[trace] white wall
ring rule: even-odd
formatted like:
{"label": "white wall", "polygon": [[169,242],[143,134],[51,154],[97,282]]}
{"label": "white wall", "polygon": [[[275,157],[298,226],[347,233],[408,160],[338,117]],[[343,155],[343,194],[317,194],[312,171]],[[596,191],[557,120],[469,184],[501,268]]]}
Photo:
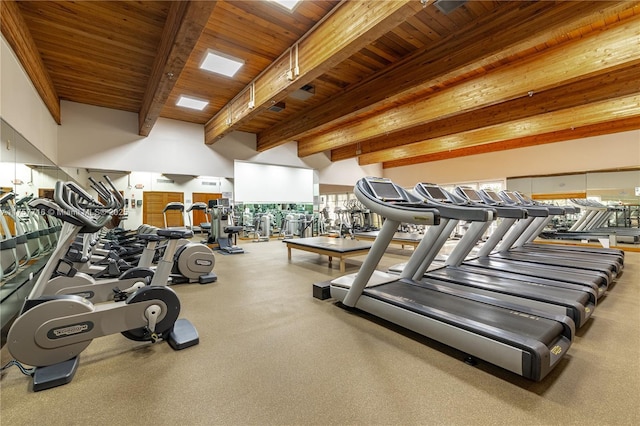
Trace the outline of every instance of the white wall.
{"label": "white wall", "polygon": [[256,135],[242,132],[234,132],[210,146],[204,144],[204,125],[160,118],[147,138],[137,135],[137,114],[71,102],[63,101],[61,105],[64,122],[59,131],[59,164],[67,167],[180,174],[196,176],[200,175],[233,178],[233,160],[240,160],[259,163],[318,169],[319,184],[353,185],[360,177],[367,175],[382,175],[381,165],[360,167],[355,159],[332,163],[325,154],[318,154],[300,159],[297,155],[297,144],[293,142],[262,152],[256,151]]}
{"label": "white wall", "polygon": [[419,181],[426,181],[443,184],[467,181],[498,180],[514,176],[541,175],[591,171],[640,166],[640,129],[610,135],[600,136],[490,153],[401,167],[385,169],[383,174],[403,186],[412,186]]}
{"label": "white wall", "polygon": [[[225,157],[204,143],[204,126],[202,125],[161,118],[157,122],[147,138],[138,135],[138,115],[134,113],[64,101],[61,105],[64,122],[60,128],[58,157],[60,165],[96,169],[100,169],[148,172],[233,177],[233,160]],[[247,134],[233,135],[228,136],[228,143],[246,143]]]}
{"label": "white wall", "polygon": [[383,176],[382,164],[360,166],[355,158],[334,162],[332,163],[328,152],[323,152],[303,158],[304,162],[307,166],[316,170],[316,182],[326,188],[348,188],[349,192],[359,179],[366,176]]}
{"label": "white wall", "polygon": [[48,158],[55,163],[57,162],[57,124],[50,114],[18,60],[4,38],[3,36],[0,43],[0,114],[14,129],[20,133]]}

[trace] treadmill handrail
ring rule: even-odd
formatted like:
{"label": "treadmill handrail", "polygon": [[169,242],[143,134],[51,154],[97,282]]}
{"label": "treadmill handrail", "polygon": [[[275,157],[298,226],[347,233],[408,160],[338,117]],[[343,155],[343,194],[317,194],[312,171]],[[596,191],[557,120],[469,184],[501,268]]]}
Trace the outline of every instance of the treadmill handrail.
{"label": "treadmill handrail", "polygon": [[[526,219],[529,215],[528,210],[518,205],[508,205],[503,201],[499,202],[490,197],[485,190],[480,190],[478,191],[474,190],[482,201],[481,205],[486,205],[495,209],[498,217],[502,218],[519,219]],[[467,197],[466,196],[461,187],[456,187],[455,190],[458,195]]]}
{"label": "treadmill handrail", "polygon": [[[457,220],[462,220],[472,222],[487,222],[495,219],[497,213],[495,208],[488,206],[475,203],[467,199],[463,199],[458,197],[454,198],[452,194],[442,188],[438,187],[444,194],[448,196],[448,202],[440,201],[433,198],[425,189],[425,183],[419,183],[415,185],[413,193],[422,198],[427,205],[431,205],[439,211],[442,218]],[[427,185],[437,186],[432,183]]]}
{"label": "treadmill handrail", "polygon": [[[382,201],[375,197],[368,188],[367,179],[373,178],[363,178],[358,181],[354,188],[354,192],[359,201],[372,211],[379,214],[385,218],[407,223],[429,225],[439,224],[440,218],[440,213],[436,208],[425,203],[420,199],[395,184],[394,186],[401,194],[405,201]],[[388,207],[392,204],[393,208]]]}
{"label": "treadmill handrail", "polygon": [[502,198],[506,205],[511,206],[518,206],[525,209],[529,216],[536,217],[546,217],[549,215],[549,211],[546,207],[532,206],[524,205],[520,203],[516,203],[515,201],[511,200],[507,194],[508,191],[503,190],[497,194]]}

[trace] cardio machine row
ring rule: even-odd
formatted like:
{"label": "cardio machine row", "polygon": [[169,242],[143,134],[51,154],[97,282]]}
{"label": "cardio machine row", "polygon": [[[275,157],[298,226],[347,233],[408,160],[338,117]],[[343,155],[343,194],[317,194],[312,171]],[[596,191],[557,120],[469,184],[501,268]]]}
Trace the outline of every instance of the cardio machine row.
{"label": "cardio machine row", "polygon": [[79,354],[96,338],[117,333],[136,341],[158,342],[166,341],[177,351],[200,343],[197,329],[187,320],[179,317],[181,305],[178,295],[168,286],[178,240],[190,235],[190,230],[161,230],[157,233],[169,240],[167,248],[152,277],[139,278],[127,288],[118,288],[124,281],[95,279],[79,272],[70,277],[55,274],[68,249],[79,234],[97,232],[111,220],[111,213],[119,208],[115,188],[107,190],[103,184],[97,191],[106,202],[102,204],[81,188],[72,183],[56,182],[54,200],[36,199],[30,202],[31,208],[58,218],[63,223],[58,244],[37,279],[18,316],[10,328],[7,340],[8,350],[17,362],[33,366],[33,390],[39,391],[71,382],[79,364]]}
{"label": "cardio machine row", "polygon": [[[122,238],[119,243],[114,242],[116,238],[109,230],[102,240],[97,234],[82,233],[71,246],[64,259],[60,261],[54,275],[69,287],[75,286],[74,280],[89,280],[99,278],[107,278],[118,281],[130,291],[135,289],[130,286],[142,279],[155,279],[154,284],[169,281],[174,284],[179,283],[197,282],[201,284],[215,282],[218,278],[213,271],[215,264],[215,258],[212,250],[206,245],[189,241],[193,234],[190,230],[174,228],[167,230],[146,226],[144,233],[139,233],[134,237],[128,234],[126,243]],[[91,179],[92,187],[104,199],[112,194],[117,209],[121,210],[124,205],[124,199],[108,177],[104,177],[110,189],[102,183]],[[70,255],[78,243],[82,248],[82,255],[80,259]],[[83,193],[84,197],[91,197],[82,188],[73,183],[67,183],[78,193]]]}
{"label": "cardio machine row", "polygon": [[[534,253],[533,260],[509,260],[502,254],[524,250],[533,232],[523,232],[538,223],[528,219],[543,214],[544,207],[528,207],[495,200],[492,204],[452,194],[433,184],[418,184],[410,193],[386,178],[362,178],[353,189],[359,201],[386,220],[359,272],[331,281],[331,295],[348,308],[358,308],[468,353],[469,359],[481,359],[533,380],[542,380],[562,359],[573,341],[576,328],[586,324],[602,296],[601,285],[608,286],[621,271],[622,263],[616,257],[584,269],[585,262],[563,260],[562,266],[553,263],[559,254],[549,256],[552,261],[545,265]],[[430,226],[407,263],[385,273],[375,269],[401,223],[420,224]],[[434,260],[460,220],[472,223],[464,236],[442,266],[434,267]],[[471,254],[490,224],[500,216],[501,225],[498,227],[502,236],[489,237],[484,254]],[[510,223],[511,231],[500,229],[502,223]],[[502,241],[501,249],[495,251],[493,244]],[[586,253],[600,258],[601,254]],[[483,265],[489,259],[490,268]]]}

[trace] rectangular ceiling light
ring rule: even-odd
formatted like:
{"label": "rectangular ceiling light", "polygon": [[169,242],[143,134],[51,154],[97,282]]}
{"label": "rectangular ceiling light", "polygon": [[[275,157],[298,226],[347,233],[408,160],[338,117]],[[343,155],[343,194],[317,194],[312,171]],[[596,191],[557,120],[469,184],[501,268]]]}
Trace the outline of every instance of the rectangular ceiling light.
{"label": "rectangular ceiling light", "polygon": [[270,0],[284,7],[290,11],[294,11],[293,10],[298,4],[302,0]]}
{"label": "rectangular ceiling light", "polygon": [[208,49],[204,59],[201,63],[200,68],[229,77],[233,77],[238,70],[244,65],[244,61],[225,54]]}
{"label": "rectangular ceiling light", "polygon": [[208,104],[208,101],[205,101],[185,96],[180,96],[176,104],[178,106],[199,110],[203,110]]}

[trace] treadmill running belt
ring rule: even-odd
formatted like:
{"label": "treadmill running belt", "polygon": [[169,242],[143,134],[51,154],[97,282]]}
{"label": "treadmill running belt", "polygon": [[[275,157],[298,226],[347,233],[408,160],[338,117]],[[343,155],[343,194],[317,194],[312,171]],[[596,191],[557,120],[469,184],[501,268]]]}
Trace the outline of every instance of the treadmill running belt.
{"label": "treadmill running belt", "polygon": [[491,256],[479,258],[464,261],[463,265],[470,265],[493,269],[519,273],[523,275],[529,275],[537,277],[549,278],[582,285],[593,286],[595,289],[600,288],[606,289],[609,283],[606,275],[595,271],[580,271],[575,269],[567,268],[562,269],[556,266],[557,269],[541,268],[535,265],[524,262],[509,260]]}
{"label": "treadmill running belt", "polygon": [[496,340],[522,347],[528,347],[534,341],[538,341],[548,346],[562,333],[563,327],[559,322],[498,307],[438,292],[421,286],[417,283],[409,281],[400,280],[365,289],[364,294],[416,313],[430,317],[485,336],[490,336]]}

